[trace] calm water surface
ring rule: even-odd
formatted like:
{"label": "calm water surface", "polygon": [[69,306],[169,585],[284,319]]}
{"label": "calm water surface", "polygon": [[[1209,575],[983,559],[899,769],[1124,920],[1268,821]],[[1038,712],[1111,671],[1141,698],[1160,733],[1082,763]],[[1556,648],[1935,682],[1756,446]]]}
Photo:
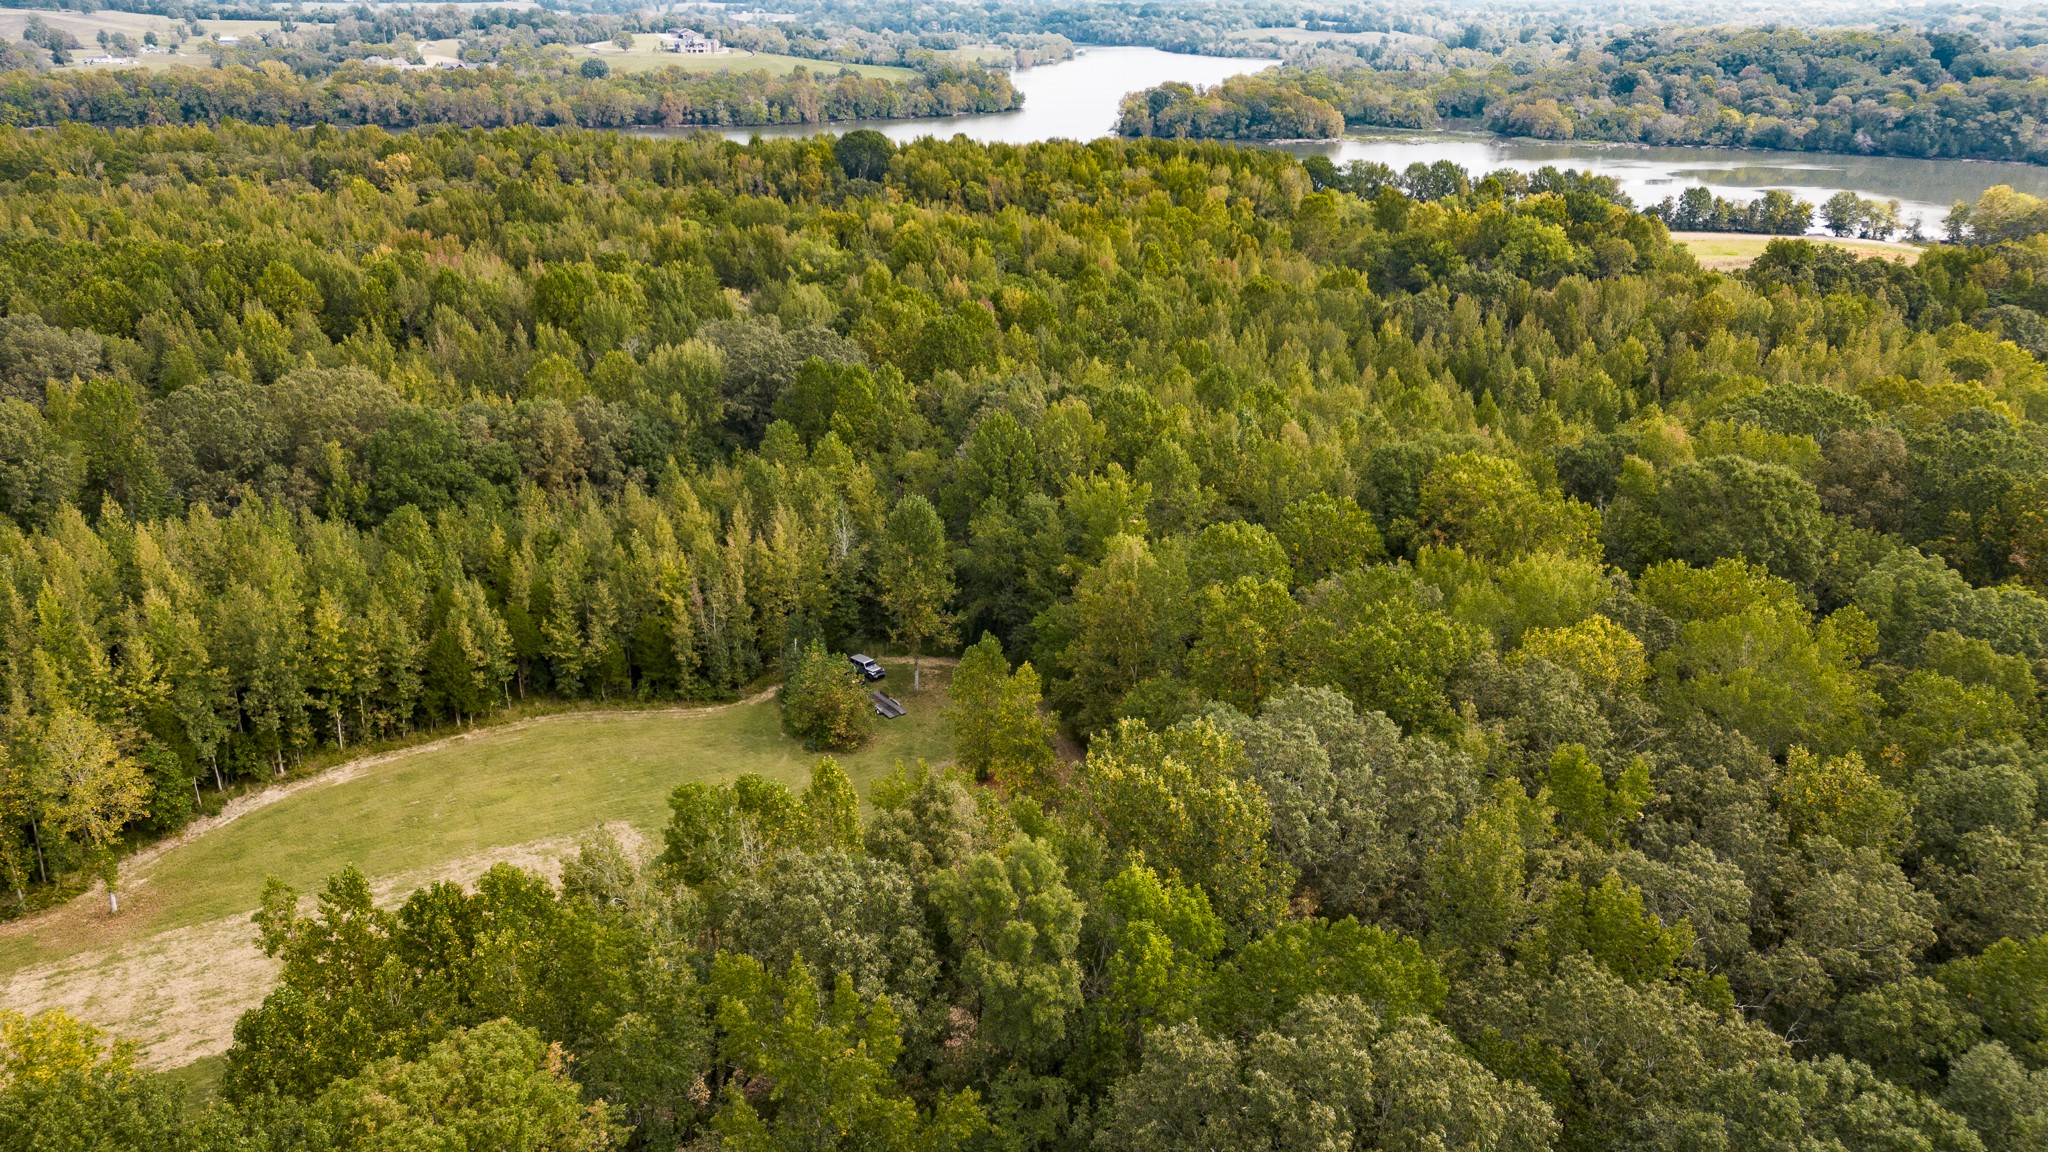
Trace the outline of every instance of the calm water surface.
{"label": "calm water surface", "polygon": [[837,132],[871,127],[899,143],[930,135],[948,139],[956,134],[989,143],[1026,143],[1054,139],[1091,140],[1114,132],[1122,99],[1126,94],[1175,80],[1208,87],[1231,77],[1274,67],[1276,60],[1217,57],[1170,53],[1148,47],[1097,47],[1080,49],[1071,60],[1014,71],[1013,84],[1026,97],[1023,108],[1008,112],[948,118],[867,121],[826,126],[809,125],[726,130],[727,138],[742,141],[756,134],[765,137],[802,136],[825,130]]}
{"label": "calm water surface", "polygon": [[[1324,154],[1340,165],[1353,160],[1379,161],[1400,169],[1412,163],[1448,159],[1477,174],[1507,168],[1528,172],[1549,164],[1612,176],[1643,207],[1700,184],[1731,200],[1747,201],[1772,188],[1782,188],[1816,204],[1841,189],[1879,200],[1899,199],[1905,220],[1919,219],[1930,235],[1939,233],[1941,216],[1958,200],[1972,200],[1996,183],[2048,197],[2048,167],[2021,164],[1768,151],[1502,139],[1479,134],[1442,132],[1363,135],[1335,142],[1284,146],[1296,155]],[[982,142],[1025,143],[1060,138],[1088,141],[1113,131],[1123,96],[1170,80],[1205,86],[1274,66],[1276,61],[1177,54],[1141,47],[1082,48],[1073,60],[1017,71],[1013,81],[1026,98],[1023,108],[1011,112],[951,118],[732,129],[724,134],[733,140],[872,128],[897,141],[958,135]]]}
{"label": "calm water surface", "polygon": [[2048,195],[2048,168],[2026,164],[1713,148],[1688,148],[1578,142],[1551,142],[1448,133],[1416,133],[1352,138],[1333,143],[1287,146],[1296,155],[1325,154],[1340,166],[1352,160],[1377,161],[1401,169],[1412,163],[1449,159],[1477,174],[1507,168],[1527,172],[1548,165],[1612,175],[1639,206],[1647,206],[1699,184],[1731,200],[1748,201],[1767,189],[1781,188],[1815,204],[1844,189],[1878,200],[1899,199],[1904,220],[1919,217],[1930,235],[1939,234],[1941,219],[1956,200],[1973,200],[1992,185],[2003,184],[2037,195]]}

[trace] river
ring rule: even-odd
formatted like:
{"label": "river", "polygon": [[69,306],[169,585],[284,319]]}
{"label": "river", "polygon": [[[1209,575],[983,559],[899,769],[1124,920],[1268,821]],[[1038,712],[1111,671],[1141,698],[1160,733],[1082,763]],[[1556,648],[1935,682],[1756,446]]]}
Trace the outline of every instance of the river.
{"label": "river", "polygon": [[[2048,167],[2008,163],[1712,148],[1689,148],[1512,139],[1456,132],[1362,134],[1337,142],[1285,145],[1297,155],[1324,154],[1340,165],[1353,160],[1379,161],[1399,170],[1412,163],[1448,159],[1477,174],[1507,168],[1528,172],[1547,165],[1611,175],[1641,207],[1700,184],[1731,200],[1748,201],[1766,189],[1781,188],[1817,204],[1841,189],[1879,200],[1899,199],[1904,221],[1918,219],[1929,235],[1939,234],[1941,218],[1957,200],[1973,200],[1991,185],[2007,184],[2021,191],[2048,197]],[[1122,96],[1172,80],[1204,86],[1274,66],[1274,60],[1176,54],[1139,46],[1082,48],[1073,59],[1014,72],[1014,83],[1026,100],[1017,111],[947,118],[730,129],[724,135],[733,140],[872,128],[900,143],[921,137],[962,135],[983,142],[1024,143],[1059,138],[1088,140],[1113,132]]]}
{"label": "river", "polygon": [[804,125],[730,129],[724,135],[741,142],[756,134],[765,137],[803,136],[816,132],[871,128],[900,143],[926,136],[950,137],[956,134],[989,143],[1026,143],[1054,139],[1090,140],[1115,132],[1122,97],[1172,80],[1207,87],[1241,74],[1263,70],[1279,63],[1272,59],[1230,58],[1171,53],[1148,47],[1095,47],[1079,49],[1070,60],[1013,71],[1013,85],[1025,98],[1020,110],[949,118],[859,121],[827,126]]}
{"label": "river", "polygon": [[1506,168],[1527,172],[1549,165],[1612,176],[1641,208],[1700,184],[1731,200],[1748,201],[1767,189],[1784,189],[1817,205],[1839,190],[1849,190],[1870,199],[1900,201],[1902,222],[1918,219],[1929,236],[1939,236],[1942,217],[1957,200],[1974,200],[1987,188],[2001,183],[2037,195],[2048,195],[2048,168],[2028,164],[1718,148],[1695,148],[1512,139],[1461,133],[1389,134],[1286,147],[1297,155],[1324,154],[1341,166],[1353,160],[1378,161],[1399,170],[1413,163],[1448,159],[1477,174]]}

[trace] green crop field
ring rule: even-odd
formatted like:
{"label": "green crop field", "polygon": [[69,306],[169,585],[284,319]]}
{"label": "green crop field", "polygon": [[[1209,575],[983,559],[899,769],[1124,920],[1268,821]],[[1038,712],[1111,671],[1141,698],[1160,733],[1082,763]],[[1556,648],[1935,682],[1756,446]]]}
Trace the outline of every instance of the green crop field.
{"label": "green crop field", "polygon": [[[469,878],[500,859],[546,869],[584,835],[603,826],[651,848],[666,817],[665,798],[683,780],[728,780],[750,771],[800,786],[817,758],[780,733],[777,703],[766,697],[713,709],[570,713],[517,723],[349,764],[301,783],[270,803],[241,805],[246,814],[190,836],[128,870],[120,914],[109,917],[103,896],[86,896],[42,916],[0,927],[0,1001],[25,1010],[58,1005],[140,1041],[150,1062],[172,1068],[223,1049],[235,1016],[259,1000],[269,984],[269,962],[256,953],[248,920],[268,876],[278,876],[309,895],[346,864],[359,865],[389,900],[435,878]],[[903,719],[881,724],[869,747],[837,757],[862,790],[899,761],[946,759],[950,743],[940,716],[947,668],[926,666],[924,693],[909,692],[909,665],[892,663],[890,685],[910,710]]]}

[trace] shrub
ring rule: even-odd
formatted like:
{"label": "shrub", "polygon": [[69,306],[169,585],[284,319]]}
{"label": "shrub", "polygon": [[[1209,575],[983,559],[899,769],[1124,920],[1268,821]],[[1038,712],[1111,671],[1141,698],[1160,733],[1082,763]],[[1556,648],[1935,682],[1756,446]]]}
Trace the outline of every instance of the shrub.
{"label": "shrub", "polygon": [[851,750],[864,745],[873,732],[873,713],[867,696],[843,655],[828,652],[816,641],[789,661],[780,695],[784,732],[802,741],[808,750]]}

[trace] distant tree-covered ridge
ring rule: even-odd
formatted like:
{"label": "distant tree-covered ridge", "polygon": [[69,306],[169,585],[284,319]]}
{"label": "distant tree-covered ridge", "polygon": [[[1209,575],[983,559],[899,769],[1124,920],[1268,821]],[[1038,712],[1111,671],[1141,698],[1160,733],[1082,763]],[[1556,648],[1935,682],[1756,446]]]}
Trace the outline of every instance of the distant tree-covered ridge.
{"label": "distant tree-covered ridge", "polygon": [[305,78],[273,65],[257,68],[18,72],[0,74],[0,122],[24,126],[85,123],[111,127],[174,123],[216,123],[230,119],[256,124],[499,127],[523,125],[605,128],[820,124],[851,119],[943,116],[1008,110],[1021,103],[1006,71],[939,65],[899,81],[821,67],[817,75],[801,69],[779,77],[764,71],[689,72],[675,69],[593,76],[566,70],[535,71],[504,69],[402,71],[348,64],[327,77]]}
{"label": "distant tree-covered ridge", "polygon": [[1229,80],[1205,92],[1172,84],[1127,97],[1119,127],[1125,135],[1265,139],[1302,137],[1306,126],[1423,128],[1475,123],[1498,133],[1527,137],[2027,161],[2048,161],[2048,91],[2030,58],[1992,50],[1969,36],[1764,29],[1657,29],[1614,39],[1547,66],[1380,70],[1368,67],[1292,68]]}

